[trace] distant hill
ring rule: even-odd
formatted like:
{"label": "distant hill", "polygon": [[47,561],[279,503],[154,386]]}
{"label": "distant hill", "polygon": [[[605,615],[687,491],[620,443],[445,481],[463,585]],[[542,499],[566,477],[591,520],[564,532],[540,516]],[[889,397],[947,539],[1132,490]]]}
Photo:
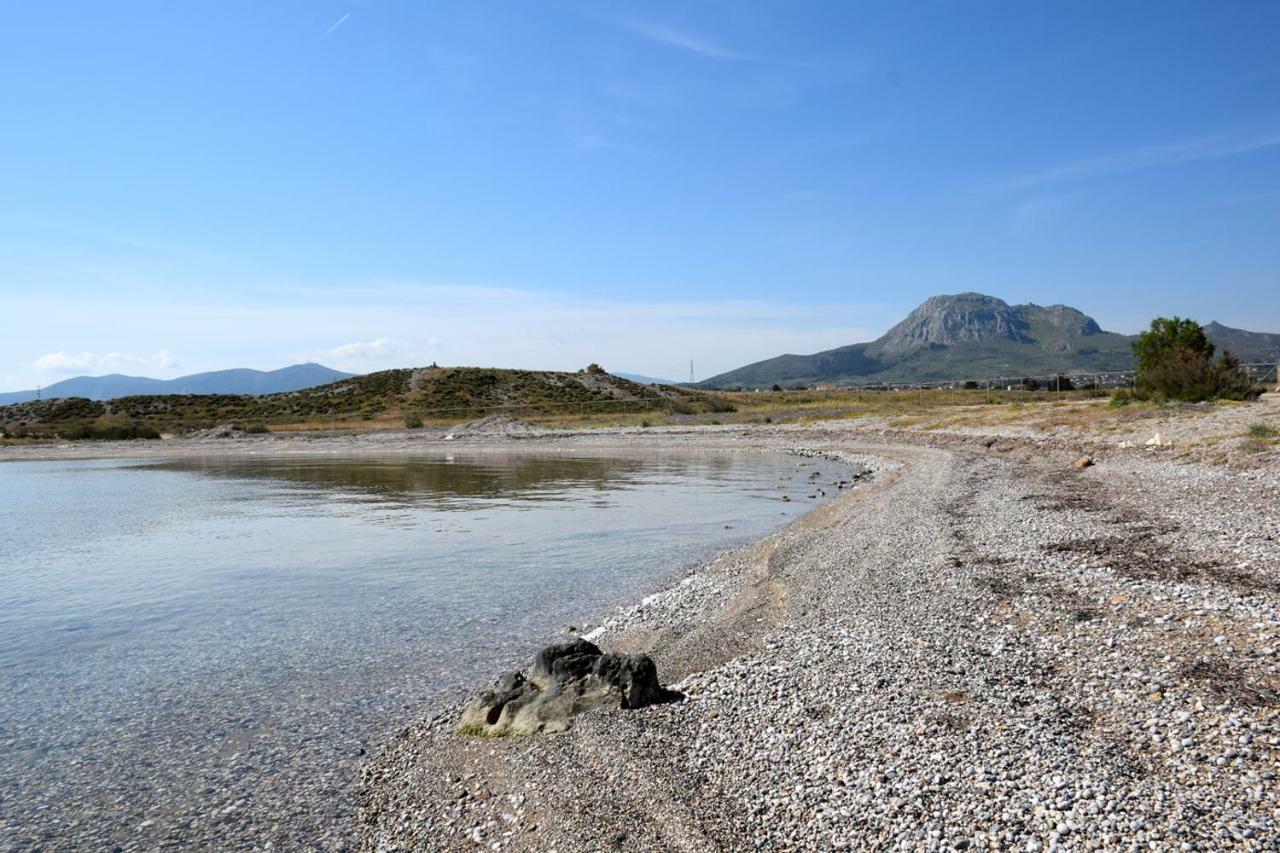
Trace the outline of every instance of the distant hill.
{"label": "distant hill", "polygon": [[621,372],[613,374],[624,379],[643,384],[674,385],[680,384],[672,380],[657,378],[639,374]]}
{"label": "distant hill", "polygon": [[1206,334],[1219,351],[1225,350],[1246,363],[1275,362],[1280,356],[1280,333],[1266,333],[1246,331],[1225,326],[1215,321],[1204,326]]}
{"label": "distant hill", "polygon": [[[1011,305],[995,297],[971,292],[930,297],[884,335],[872,342],[855,344],[810,355],[782,355],[715,376],[698,385],[707,388],[768,388],[774,384],[845,383],[849,384],[935,382],[1002,377],[1044,376],[1056,373],[1101,373],[1129,371],[1134,364],[1131,346],[1136,337],[1103,331],[1092,318],[1069,306]],[[1279,347],[1280,335],[1245,332],[1212,323],[1205,329],[1214,343],[1246,361],[1266,361]]]}
{"label": "distant hill", "polygon": [[[270,371],[247,369],[233,369],[195,374],[168,380],[113,374],[97,377],[79,376],[55,383],[41,390],[40,397],[45,399],[79,397],[94,400],[110,400],[126,396],[189,394],[240,394],[253,395],[300,390],[355,376],[314,363],[304,363]],[[37,391],[0,393],[0,405],[37,400]]]}
{"label": "distant hill", "polygon": [[101,401],[82,398],[59,399],[0,406],[0,427],[23,434],[52,435],[80,426],[127,423],[174,431],[230,423],[299,423],[311,420],[356,425],[384,416],[417,415],[455,421],[490,414],[617,412],[631,408],[646,410],[666,407],[687,413],[725,410],[727,404],[715,395],[675,387],[640,384],[594,368],[573,373],[460,367],[428,367],[375,372],[303,390],[262,395],[140,395]]}

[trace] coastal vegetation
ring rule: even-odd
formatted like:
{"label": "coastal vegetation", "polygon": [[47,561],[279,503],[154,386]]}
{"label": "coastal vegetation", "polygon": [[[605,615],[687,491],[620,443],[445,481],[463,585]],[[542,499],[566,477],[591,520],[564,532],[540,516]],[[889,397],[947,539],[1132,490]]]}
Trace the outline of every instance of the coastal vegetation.
{"label": "coastal vegetation", "polygon": [[497,414],[528,418],[657,412],[689,416],[733,411],[733,403],[722,395],[670,386],[640,384],[613,375],[594,364],[578,373],[462,367],[433,367],[381,371],[299,391],[260,395],[143,395],[100,401],[78,398],[31,401],[0,408],[0,429],[6,437],[51,439],[156,437],[162,432],[182,433],[231,423],[247,433],[283,429],[417,428],[429,423],[446,424]]}
{"label": "coastal vegetation", "polygon": [[938,430],[1023,424],[1042,431],[1066,426],[1111,431],[1142,420],[1192,417],[1206,406],[1240,406],[1240,401],[1222,400],[1192,405],[1170,400],[1139,399],[1127,391],[1113,392],[1063,384],[1061,392],[1042,381],[1034,392],[1020,388],[944,388],[896,390],[825,389],[701,393],[668,386],[660,394],[633,397],[598,397],[582,402],[501,403],[421,408],[398,395],[365,399],[340,398],[351,410],[300,412],[288,402],[246,397],[236,402],[181,398],[144,409],[139,400],[128,414],[105,411],[110,404],[81,400],[43,402],[47,410],[33,409],[33,404],[0,408],[0,442],[65,439],[83,427],[133,424],[162,433],[179,435],[224,425],[244,433],[344,430],[384,430],[442,428],[494,415],[510,417],[535,425],[557,429],[710,425],[768,425],[839,419],[880,419],[887,427]]}

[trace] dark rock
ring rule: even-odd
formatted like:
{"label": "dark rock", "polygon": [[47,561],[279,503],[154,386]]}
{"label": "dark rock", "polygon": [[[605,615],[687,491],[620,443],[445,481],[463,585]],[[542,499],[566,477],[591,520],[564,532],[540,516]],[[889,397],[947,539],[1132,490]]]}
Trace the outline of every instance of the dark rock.
{"label": "dark rock", "polygon": [[614,654],[600,655],[593,663],[592,674],[606,684],[617,689],[621,696],[621,708],[634,709],[666,701],[668,692],[659,683],[655,662],[645,654]]}
{"label": "dark rock", "polygon": [[656,666],[651,658],[642,654],[604,653],[592,643],[580,639],[546,647],[536,655],[528,679],[520,672],[507,673],[468,703],[463,712],[461,733],[494,736],[561,731],[570,727],[572,716],[601,707],[635,709],[680,698],[680,694],[663,688],[658,679]]}
{"label": "dark rock", "polygon": [[529,679],[540,689],[544,689],[552,683],[572,678],[580,678],[590,672],[595,659],[601,656],[601,650],[592,643],[581,638],[564,643],[556,644],[544,648],[535,656]]}

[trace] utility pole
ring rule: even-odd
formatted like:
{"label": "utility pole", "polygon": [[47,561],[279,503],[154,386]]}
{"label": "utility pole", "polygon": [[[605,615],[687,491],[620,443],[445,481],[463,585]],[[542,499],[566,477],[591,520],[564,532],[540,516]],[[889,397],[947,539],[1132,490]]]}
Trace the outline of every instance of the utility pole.
{"label": "utility pole", "polygon": [[690,360],[689,375],[689,384],[695,384],[694,363],[692,357]]}
{"label": "utility pole", "polygon": [[42,390],[41,386],[37,384],[37,401],[41,401]]}

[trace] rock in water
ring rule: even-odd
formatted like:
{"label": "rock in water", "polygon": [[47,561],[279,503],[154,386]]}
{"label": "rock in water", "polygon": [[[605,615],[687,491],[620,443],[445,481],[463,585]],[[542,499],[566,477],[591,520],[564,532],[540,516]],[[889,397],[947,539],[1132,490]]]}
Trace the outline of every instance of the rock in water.
{"label": "rock in water", "polygon": [[656,666],[649,656],[641,654],[605,654],[593,643],[578,639],[544,648],[536,655],[527,677],[521,672],[505,673],[486,690],[471,700],[464,709],[460,733],[499,736],[563,731],[571,725],[572,716],[601,707],[635,709],[680,698],[680,694],[662,687],[657,676]]}

